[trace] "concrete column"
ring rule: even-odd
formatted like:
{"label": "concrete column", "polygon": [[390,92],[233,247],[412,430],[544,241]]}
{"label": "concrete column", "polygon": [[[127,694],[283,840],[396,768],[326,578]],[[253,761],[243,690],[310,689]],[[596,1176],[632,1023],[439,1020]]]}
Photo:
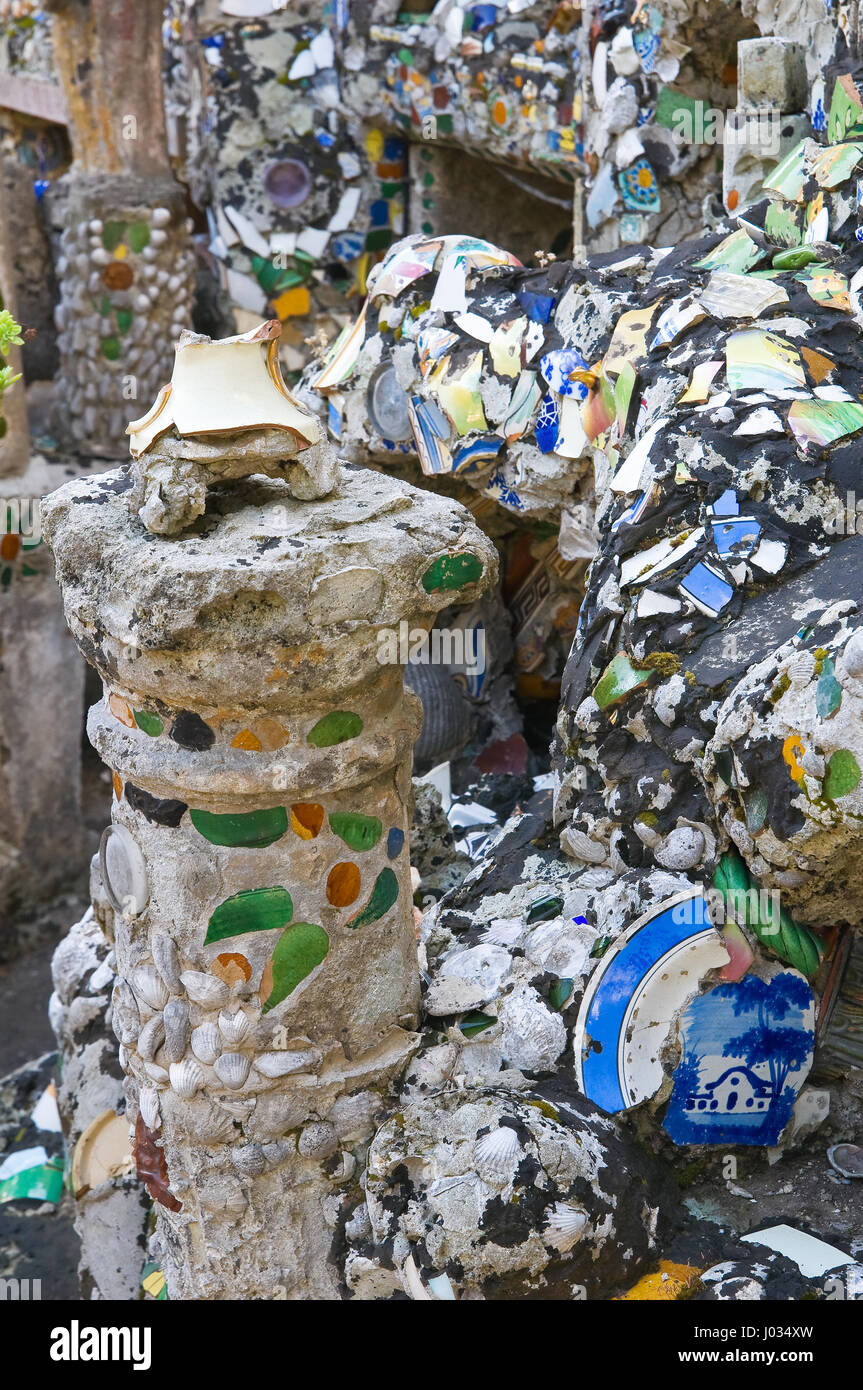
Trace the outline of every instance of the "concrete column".
{"label": "concrete column", "polygon": [[43,517],[73,635],[104,681],[104,697],[90,712],[88,734],[115,777],[112,824],[102,843],[102,876],[114,909],[117,974],[113,1008],[141,1174],[157,1204],[157,1251],[173,1298],[334,1298],[339,1276],[330,1256],[341,1202],[356,1191],[374,1126],[386,1113],[388,1088],[415,1049],[419,991],[410,883],[408,838],[411,750],[419,726],[418,701],[403,689],[400,667],[380,663],[381,633],[430,626],[438,609],[471,600],[496,577],[496,552],[461,506],[378,473],[344,467],[336,494],[324,501],[297,501],[281,479],[253,478],[211,494],[207,513],[178,538],[151,535],[130,511],[123,472],[68,483],[47,500]]}
{"label": "concrete column", "polygon": [[161,0],[54,0],[53,45],[67,109],[74,164],[53,195],[64,198],[61,255],[57,268],[61,292],[56,317],[61,355],[57,391],[61,404],[60,432],[74,448],[89,454],[118,458],[125,452],[123,430],[136,402],[148,402],[170,372],[171,340],[188,322],[194,279],[194,259],[189,249],[184,192],[173,178],[167,156],[162,91]]}

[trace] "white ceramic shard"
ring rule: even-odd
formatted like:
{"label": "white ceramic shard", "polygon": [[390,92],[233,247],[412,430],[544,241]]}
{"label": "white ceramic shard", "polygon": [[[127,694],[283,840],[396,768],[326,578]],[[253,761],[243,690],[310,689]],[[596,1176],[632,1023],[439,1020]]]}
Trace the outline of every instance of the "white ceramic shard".
{"label": "white ceramic shard", "polygon": [[132,457],[137,458],[160,436],[174,427],[181,436],[205,436],[209,434],[274,428],[289,431],[300,450],[321,440],[321,428],[317,420],[299,407],[284,385],[278,360],[278,339],[282,327],[278,320],[268,320],[246,334],[217,341],[185,331],[178,340],[171,383],[161,389],[150,411],[127,427]]}

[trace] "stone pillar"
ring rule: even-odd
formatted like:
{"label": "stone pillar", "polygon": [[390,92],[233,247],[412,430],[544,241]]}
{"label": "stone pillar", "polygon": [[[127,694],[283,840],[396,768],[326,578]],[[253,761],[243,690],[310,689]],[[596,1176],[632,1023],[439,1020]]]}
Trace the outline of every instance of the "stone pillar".
{"label": "stone pillar", "polygon": [[104,681],[104,698],[91,710],[88,732],[115,779],[112,823],[102,842],[102,874],[115,911],[117,973],[113,1015],[137,1137],[138,1167],[158,1205],[157,1246],[172,1298],[339,1298],[339,1276],[330,1254],[341,1201],[356,1190],[376,1118],[384,1114],[388,1086],[415,1049],[419,990],[410,884],[408,839],[411,750],[419,726],[418,701],[403,689],[401,669],[380,663],[381,633],[429,626],[439,608],[473,598],[496,577],[496,552],[461,506],[383,475],[345,467],[337,494],[323,502],[296,501],[283,480],[254,478],[211,495],[208,513],[178,540],[149,534],[130,510],[122,471],[67,484],[45,502],[44,517],[72,632]]}
{"label": "stone pillar", "polygon": [[762,196],[762,182],[780,158],[810,133],[806,52],[802,45],[781,37],[765,37],[738,42],[738,106],[727,113],[723,153],[723,200],[727,210],[738,213]]}
{"label": "stone pillar", "polygon": [[61,294],[56,313],[61,365],[57,388],[62,414],[57,427],[73,447],[88,454],[116,457],[124,452],[123,430],[135,403],[148,401],[170,373],[170,342],[188,322],[194,279],[194,261],[189,246],[184,192],[173,178],[167,156],[162,91],[161,0],[54,0],[53,40],[58,74],[65,95],[74,160],[71,172],[59,181],[64,229],[57,268]]}

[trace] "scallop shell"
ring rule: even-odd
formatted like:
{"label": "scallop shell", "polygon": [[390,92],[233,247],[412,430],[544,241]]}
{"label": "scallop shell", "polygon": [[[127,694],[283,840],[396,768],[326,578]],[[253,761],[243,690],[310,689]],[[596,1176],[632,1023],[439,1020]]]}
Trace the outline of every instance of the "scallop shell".
{"label": "scallop shell", "polygon": [[321,1061],[321,1054],[315,1049],[300,1051],[273,1051],[260,1054],[254,1060],[255,1069],[265,1076],[272,1079],[290,1074],[315,1070]]}
{"label": "scallop shell", "polygon": [[213,1022],[206,1022],[193,1029],[191,1036],[191,1049],[200,1062],[211,1066],[222,1052],[222,1038],[218,1027]]}
{"label": "scallop shell", "polygon": [[193,971],[184,971],[179,977],[190,999],[195,1003],[210,1009],[222,1008],[228,1001],[230,997],[229,987],[214,976],[205,972]]}
{"label": "scallop shell", "polygon": [[816,664],[814,655],[808,651],[802,651],[791,659],[787,667],[787,673],[791,686],[796,692],[805,688],[812,678]]}
{"label": "scallop shell", "polygon": [[160,1128],[161,1120],[159,1100],[157,1090],[152,1087],[141,1087],[139,1094],[139,1109],[145,1125],[151,1132]]}
{"label": "scallop shell", "polygon": [[218,1025],[222,1035],[228,1043],[233,1044],[241,1043],[249,1032],[251,1025],[250,1019],[242,1010],[232,1013],[223,1010],[219,1015]]}
{"label": "scallop shell", "polygon": [[563,1202],[559,1202],[547,1212],[547,1226],[544,1234],[547,1242],[563,1252],[569,1250],[582,1238],[588,1223],[587,1216],[583,1208]]}
{"label": "scallop shell", "polygon": [[170,1083],[173,1090],[183,1098],[190,1098],[205,1085],[205,1075],[199,1063],[191,1058],[187,1058],[180,1062],[171,1064],[169,1069]]}
{"label": "scallop shell", "polygon": [[510,1126],[502,1125],[477,1139],[474,1151],[474,1155],[477,1172],[483,1177],[492,1180],[508,1181],[522,1152],[522,1146],[515,1131]]}
{"label": "scallop shell", "polygon": [[158,1011],[164,1007],[169,997],[169,992],[161,975],[154,965],[141,965],[131,972],[130,982],[137,997],[150,1008]]}
{"label": "scallop shell", "polygon": [[225,1085],[232,1089],[238,1089],[242,1087],[248,1076],[251,1064],[251,1059],[243,1053],[229,1052],[221,1055],[214,1064],[215,1073]]}
{"label": "scallop shell", "polygon": [[172,938],[161,932],[156,932],[152,937],[151,948],[155,965],[170,991],[179,994],[182,990],[179,955],[176,945]]}
{"label": "scallop shell", "polygon": [[118,1040],[127,1047],[136,1042],[141,1026],[137,1001],[129,984],[123,980],[119,980],[112,991],[112,1028]]}
{"label": "scallop shell", "polygon": [[153,1062],[156,1053],[164,1041],[165,1037],[165,1027],[162,1014],[158,1013],[152,1016],[141,1030],[137,1042],[137,1051],[142,1061]]}

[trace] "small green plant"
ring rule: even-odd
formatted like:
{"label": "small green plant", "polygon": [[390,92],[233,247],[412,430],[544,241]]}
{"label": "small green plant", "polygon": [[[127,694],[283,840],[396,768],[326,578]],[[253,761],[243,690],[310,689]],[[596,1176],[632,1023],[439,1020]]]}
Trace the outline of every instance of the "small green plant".
{"label": "small green plant", "polygon": [[21,345],[23,341],[20,326],[8,311],[0,307],[0,439],[6,432],[7,425],[2,412],[2,400],[4,392],[10,388],[19,378],[20,374],[13,375],[12,368],[6,364],[5,355],[10,347]]}

